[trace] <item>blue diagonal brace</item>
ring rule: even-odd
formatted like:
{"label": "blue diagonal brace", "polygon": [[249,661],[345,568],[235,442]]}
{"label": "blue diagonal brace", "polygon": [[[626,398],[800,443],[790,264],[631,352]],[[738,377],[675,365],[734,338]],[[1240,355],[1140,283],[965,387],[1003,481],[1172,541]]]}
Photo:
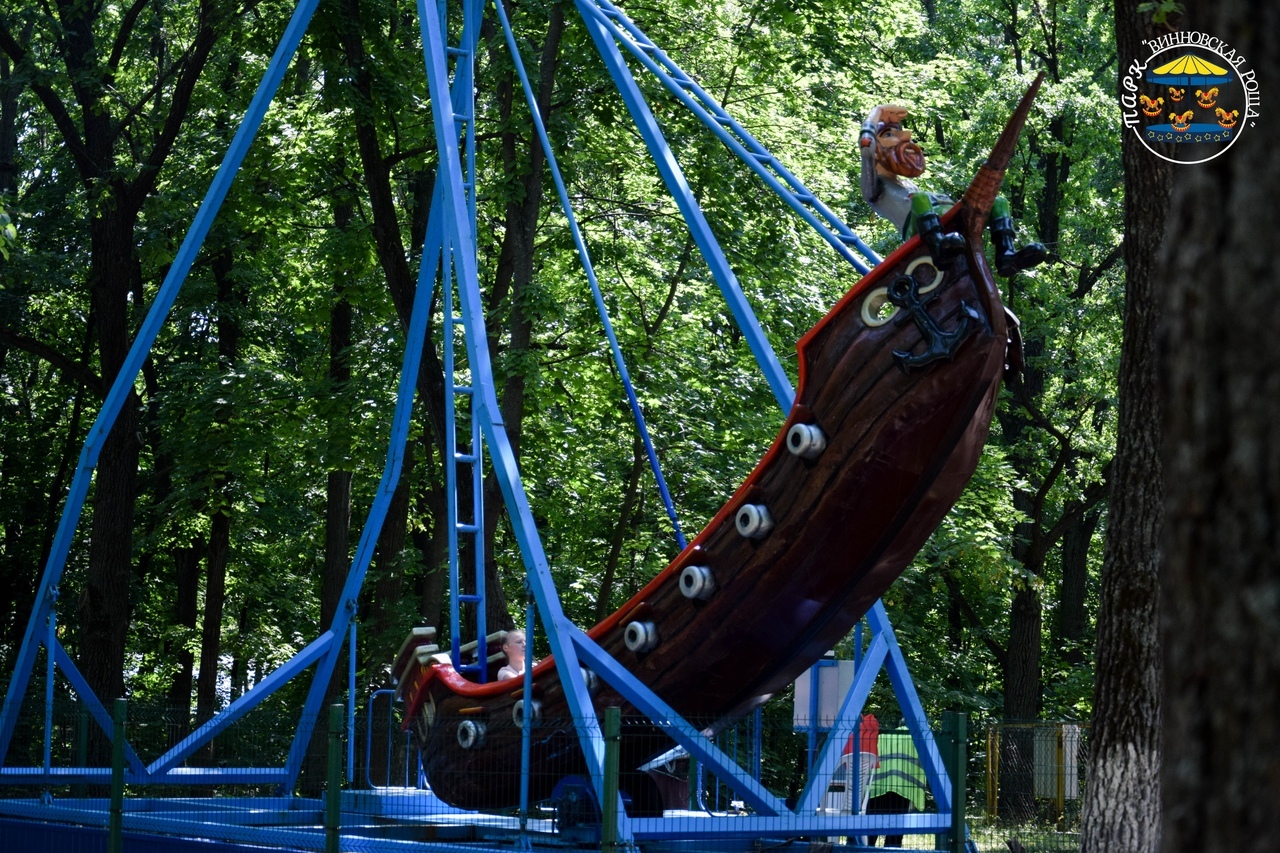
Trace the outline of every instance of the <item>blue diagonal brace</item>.
{"label": "blue diagonal brace", "polygon": [[740,794],[749,805],[762,815],[775,816],[791,813],[784,802],[774,795],[720,750],[701,732],[686,721],[672,708],[583,632],[576,631],[572,641],[590,667],[639,711],[668,734],[704,766]]}
{"label": "blue diagonal brace", "polygon": [[[468,360],[474,379],[473,416],[479,417],[490,455],[493,472],[502,492],[544,627],[560,672],[570,712],[577,724],[579,741],[596,796],[603,792],[603,742],[599,725],[579,667],[577,654],[569,638],[576,628],[565,618],[496,399],[475,255],[465,250],[451,252],[465,328]],[[445,54],[446,46],[438,17],[428,7],[427,0],[417,0],[439,163],[437,181],[444,184],[446,242],[453,247],[474,245],[465,198],[458,145],[444,93],[449,91]]]}
{"label": "blue diagonal brace", "polygon": [[678,163],[612,37],[592,12],[593,7],[584,0],[575,0],[584,22],[647,147],[660,174],[689,228],[690,232],[724,297],[776,400],[784,411],[789,411],[794,400],[794,390],[742,289],[692,192]]}
{"label": "blue diagonal brace", "polygon": [[[420,267],[406,341],[384,471],[370,508],[328,633],[335,637],[317,667],[286,762],[286,780],[282,790],[291,790],[301,768],[306,749],[318,718],[326,689],[340,656],[343,636],[356,612],[357,600],[400,476],[412,418],[413,401],[425,343],[436,270],[430,251],[425,251]],[[439,230],[429,222],[424,244],[428,248],[439,245]]]}
{"label": "blue diagonal brace", "polygon": [[886,672],[897,697],[939,811],[948,814],[951,810],[951,787],[948,774],[932,732],[927,726],[922,704],[910,676],[906,662],[882,601],[878,600],[867,615],[868,624],[874,633],[885,638],[887,646]]}
{"label": "blue diagonal brace", "polygon": [[710,95],[651,40],[611,0],[587,0],[579,6],[597,19],[668,92],[686,107],[774,192],[859,272],[868,273],[870,268],[849,247],[856,248],[873,266],[882,260],[843,221],[758,141]]}
{"label": "blue diagonal brace", "polygon": [[507,44],[526,97],[526,101],[551,173],[572,237],[608,341],[616,368],[659,490],[660,497],[673,527],[679,549],[683,550],[687,544],[641,408],[625,361],[605,304],[591,258],[572,208],[542,117],[510,24],[502,2],[495,2],[495,7],[502,25]]}
{"label": "blue diagonal brace", "polygon": [[[810,771],[807,783],[796,810],[798,814],[816,814],[828,789],[831,777],[839,764],[846,739],[843,734],[853,731],[868,696],[887,655],[888,644],[883,634],[876,634],[872,639],[862,663],[832,725],[831,730],[814,766]],[[856,744],[853,756],[853,772],[858,773],[858,749]],[[811,718],[810,725],[816,727],[819,721]]]}
{"label": "blue diagonal brace", "polygon": [[[60,642],[55,639],[53,658],[95,721],[109,737],[113,735],[114,728],[112,719],[90,687]],[[126,741],[124,745],[126,762],[131,772],[138,776],[144,776],[146,772],[140,759],[131,745]]]}
{"label": "blue diagonal brace", "polygon": [[[220,732],[245,715],[275,690],[307,667],[328,650],[335,642],[335,635],[330,631],[326,631],[282,666],[272,672],[252,689],[202,725],[145,769],[148,774],[157,775],[165,772],[191,755]],[[342,639],[340,634],[336,639],[339,645]]]}
{"label": "blue diagonal brace", "polygon": [[46,620],[49,594],[58,586],[82,511],[101,448],[129,395],[140,370],[168,314],[244,158],[314,12],[319,0],[301,0],[295,9],[264,76],[170,268],[85,441],[35,600],[42,603],[32,612],[0,715],[0,763],[7,753],[19,709],[34,663],[39,632]]}

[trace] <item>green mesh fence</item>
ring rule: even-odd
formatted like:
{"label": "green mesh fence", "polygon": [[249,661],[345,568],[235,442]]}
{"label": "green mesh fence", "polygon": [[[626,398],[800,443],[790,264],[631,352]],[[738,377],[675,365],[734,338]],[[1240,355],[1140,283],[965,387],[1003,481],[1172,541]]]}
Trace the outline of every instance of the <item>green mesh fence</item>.
{"label": "green mesh fence", "polygon": [[[407,732],[391,693],[363,696],[350,731],[344,705],[338,738],[328,735],[328,708],[316,724],[296,780],[284,791],[273,774],[283,768],[298,725],[301,696],[276,695],[181,762],[182,773],[256,767],[266,776],[255,781],[231,780],[214,784],[124,784],[120,822],[123,850],[140,849],[144,838],[163,846],[144,849],[186,849],[190,838],[218,839],[225,849],[327,850],[432,849],[435,844],[507,850],[523,836],[535,847],[601,849],[603,820],[587,785],[577,736],[570,720],[536,719],[531,729],[528,810],[520,812],[520,729],[515,720],[488,719],[467,750],[459,745],[459,720],[437,720],[433,729]],[[1065,851],[1078,849],[1079,807],[1083,783],[1086,730],[1074,724],[1039,724],[1023,726],[970,726],[967,747],[967,813],[972,841],[980,851]],[[49,762],[52,768],[96,768],[104,775],[91,781],[11,776],[21,767],[42,768],[45,727],[43,689],[29,690],[5,764],[6,784],[0,785],[0,849],[23,849],[37,830],[57,839],[43,850],[109,852],[111,743],[80,702],[63,695],[54,701]],[[677,749],[661,727],[639,718],[621,720],[619,789],[636,826],[655,826],[643,819],[665,817],[664,827],[705,835],[709,827],[744,826],[759,815],[748,799]],[[934,814],[937,810],[907,730],[884,727],[879,735],[879,759],[868,762],[848,743],[851,732],[832,732],[844,754],[817,812],[831,818],[855,814]],[[718,732],[715,743],[776,799],[793,806],[804,790],[809,761],[808,738],[778,717],[767,714],[757,736],[751,717]],[[947,836],[929,831],[854,835],[847,831],[822,833],[790,814],[765,837],[770,844],[807,850],[899,845],[906,849],[952,849]],[[127,736],[145,766],[187,737],[198,723],[187,709],[136,702],[128,704]],[[695,840],[689,850],[747,850],[761,839],[737,830],[734,838]],[[334,761],[341,780],[337,825],[326,834],[326,796]],[[422,787],[425,768],[443,799]],[[483,815],[461,814],[455,805],[483,808]],[[947,735],[938,731],[938,747],[948,755]],[[715,721],[689,721],[709,728]],[[641,837],[641,849],[655,844]]]}

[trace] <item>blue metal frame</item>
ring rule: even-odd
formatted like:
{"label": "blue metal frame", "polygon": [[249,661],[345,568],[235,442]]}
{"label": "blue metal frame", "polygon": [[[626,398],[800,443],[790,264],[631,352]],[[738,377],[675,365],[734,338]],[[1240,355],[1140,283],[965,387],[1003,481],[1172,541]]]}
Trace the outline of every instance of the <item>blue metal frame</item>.
{"label": "blue metal frame", "polygon": [[522,85],[528,107],[560,201],[562,211],[566,217],[577,253],[589,285],[596,308],[606,335],[614,362],[660,493],[664,508],[672,524],[677,544],[682,551],[687,544],[641,408],[602,295],[592,261],[568,197],[567,191],[552,147],[507,14],[502,2],[495,2],[494,6],[502,26],[510,54]]}
{"label": "blue metal frame", "polygon": [[[179,250],[159,290],[94,423],[86,438],[46,566],[37,590],[36,599],[0,713],[0,763],[6,757],[38,649],[48,641],[39,638],[39,628],[47,626],[57,598],[57,591],[101,449],[132,389],[136,377],[169,312],[258,129],[315,10],[319,0],[299,0],[268,67]],[[101,704],[82,693],[90,707]],[[78,693],[85,683],[79,678]],[[76,670],[63,668],[69,674]]]}
{"label": "blue metal frame", "polygon": [[[650,39],[611,0],[574,0],[585,19],[595,22],[621,44],[740,159],[758,175],[772,191],[818,232],[841,256],[862,273],[869,272],[869,266],[850,250],[851,245],[873,266],[882,260],[851,229],[775,157]],[[614,76],[615,81],[622,87],[623,81]]]}
{"label": "blue metal frame", "polygon": [[[447,0],[417,0],[439,167],[426,233],[384,470],[331,625],[315,641],[147,767],[126,743],[129,783],[278,783],[284,793],[292,789],[345,638],[354,649],[356,601],[401,470],[437,270],[442,280],[450,454],[449,491],[456,500],[457,466],[471,465],[474,501],[471,523],[460,522],[454,502],[449,507],[454,662],[460,669],[459,642],[458,533],[475,536],[478,657],[484,658],[482,518],[484,447],[508,509],[527,572],[528,589],[555,655],[594,791],[603,792],[603,741],[583,673],[589,667],[763,815],[673,827],[658,820],[629,820],[620,812],[619,838],[625,846],[640,838],[659,838],[885,831],[941,831],[949,827],[949,814],[819,818],[815,811],[839,757],[841,738],[828,738],[795,812],[669,706],[565,617],[497,404],[477,270],[475,186],[474,65],[483,0],[464,0],[460,46],[447,43]],[[0,716],[0,760],[6,753],[39,646],[47,649],[46,742],[43,767],[0,769],[0,781],[103,781],[107,768],[52,768],[48,732],[55,667],[61,669],[100,726],[111,732],[110,718],[55,636],[58,586],[101,447],[171,307],[305,31],[318,0],[301,0],[189,231],[85,443]],[[618,47],[619,42],[849,262],[864,272],[868,267],[852,254],[851,245],[874,263],[879,260],[844,224],[607,0],[575,0],[583,20],[783,412],[791,409],[794,393]],[[177,765],[313,663],[317,667],[284,768],[184,768]],[[836,724],[855,721],[881,667],[885,667],[908,721],[936,801],[946,809],[951,794],[945,771],[882,604],[877,603],[868,617],[873,639]],[[501,2],[495,4],[587,276],[659,484],[665,485],[591,265]],[[456,396],[468,399],[471,428],[469,451],[461,454],[456,447]],[[472,385],[455,384],[454,330],[459,325]],[[678,522],[664,486],[664,501],[681,540]],[[451,86],[449,58],[456,59]]]}
{"label": "blue metal frame", "polygon": [[[431,106],[439,154],[437,184],[443,190],[441,207],[433,210],[430,222],[443,230],[443,244],[454,248],[446,255],[452,262],[466,335],[466,352],[473,379],[472,417],[479,421],[497,482],[500,486],[525,565],[531,589],[559,667],[571,715],[579,724],[578,736],[594,791],[603,791],[603,742],[600,728],[579,665],[575,648],[565,639],[576,629],[563,612],[497,402],[486,337],[471,219],[466,209],[463,178],[457,140],[451,129],[453,114],[446,114],[441,98],[432,97]],[[428,13],[425,0],[418,0],[419,16],[429,90],[434,93],[448,91],[446,44],[439,17]],[[621,837],[629,843],[630,835],[624,824],[620,829]]]}
{"label": "blue metal frame", "polygon": [[794,390],[724,254],[656,120],[608,30],[585,0],[575,0],[584,22],[666,186],[682,215],[698,248],[722,293],[777,402],[786,412],[794,401]]}

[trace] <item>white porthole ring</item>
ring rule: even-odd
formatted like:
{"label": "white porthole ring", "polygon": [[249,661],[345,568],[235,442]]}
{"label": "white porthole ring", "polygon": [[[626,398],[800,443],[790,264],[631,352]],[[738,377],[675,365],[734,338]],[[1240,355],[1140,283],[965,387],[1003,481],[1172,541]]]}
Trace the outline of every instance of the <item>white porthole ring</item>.
{"label": "white porthole ring", "polygon": [[[512,708],[512,717],[513,723],[517,726],[523,726],[524,720],[524,710],[527,704],[523,698],[516,701]],[[541,702],[533,699],[528,706],[531,710],[531,722],[536,723],[541,719]]]}
{"label": "white porthole ring", "polygon": [[787,449],[794,455],[809,459],[817,458],[826,448],[826,438],[821,429],[815,425],[796,423],[789,429],[787,436]]}
{"label": "white porthole ring", "polygon": [[637,653],[649,652],[656,648],[659,642],[659,637],[656,625],[652,622],[633,621],[627,624],[624,634],[624,642],[628,650]]}
{"label": "white porthole ring", "polygon": [[580,671],[584,685],[587,691],[588,695],[593,696],[598,692],[601,684],[599,677],[593,670],[580,666]]}
{"label": "white porthole ring", "polygon": [[917,284],[917,294],[921,294],[929,292],[935,289],[941,282],[944,276],[943,271],[939,269],[933,264],[933,260],[928,256],[923,256],[917,258],[908,264],[905,270],[906,275],[911,276],[916,269],[921,266],[926,265],[934,267],[935,271],[935,275],[933,279],[929,284]]}
{"label": "white porthole ring", "polygon": [[774,522],[767,508],[761,504],[744,504],[737,511],[735,515],[736,526],[739,534],[746,538],[759,539],[767,535],[773,528]]}
{"label": "white porthole ring", "polygon": [[[869,327],[878,327],[886,324],[896,316],[899,309],[889,300],[887,287],[880,287],[871,290],[862,302],[861,317],[865,325]],[[891,310],[884,311],[886,305],[890,306]]]}
{"label": "white porthole ring", "polygon": [[436,705],[433,697],[429,696],[422,705],[417,719],[418,733],[421,743],[425,744],[432,728],[434,726],[436,715]]}
{"label": "white porthole ring", "polygon": [[457,740],[460,747],[465,750],[477,749],[483,746],[485,742],[487,731],[484,723],[471,720],[465,720],[458,725]]}
{"label": "white porthole ring", "polygon": [[710,569],[706,566],[690,565],[683,569],[679,578],[680,591],[687,598],[694,600],[708,600],[716,589],[715,581]]}

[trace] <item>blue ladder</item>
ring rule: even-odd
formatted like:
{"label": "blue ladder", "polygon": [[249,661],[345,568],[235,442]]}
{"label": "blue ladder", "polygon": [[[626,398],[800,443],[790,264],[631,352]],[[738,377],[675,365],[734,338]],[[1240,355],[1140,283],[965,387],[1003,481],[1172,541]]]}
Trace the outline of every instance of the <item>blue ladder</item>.
{"label": "blue ladder", "polygon": [[[450,96],[454,128],[464,145],[462,188],[470,221],[469,246],[441,246],[444,256],[441,268],[444,317],[442,326],[445,382],[445,458],[450,586],[450,653],[456,671],[477,674],[479,682],[487,681],[487,668],[483,451],[480,419],[476,413],[474,381],[492,382],[492,376],[475,376],[469,366],[460,372],[455,350],[455,335],[466,336],[465,320],[455,311],[455,284],[448,252],[476,253],[474,53],[480,28],[481,0],[464,0],[462,7],[462,27],[458,46],[446,46],[446,57],[455,61]],[[463,643],[462,605],[475,607],[475,663],[468,663],[462,658],[469,643]],[[473,592],[462,593],[460,537],[470,542],[474,568]],[[471,479],[471,507],[468,520],[464,520],[458,502],[458,483],[463,476]],[[459,447],[459,404],[463,405],[469,425],[465,450]],[[446,3],[438,4],[442,33],[448,33]]]}

